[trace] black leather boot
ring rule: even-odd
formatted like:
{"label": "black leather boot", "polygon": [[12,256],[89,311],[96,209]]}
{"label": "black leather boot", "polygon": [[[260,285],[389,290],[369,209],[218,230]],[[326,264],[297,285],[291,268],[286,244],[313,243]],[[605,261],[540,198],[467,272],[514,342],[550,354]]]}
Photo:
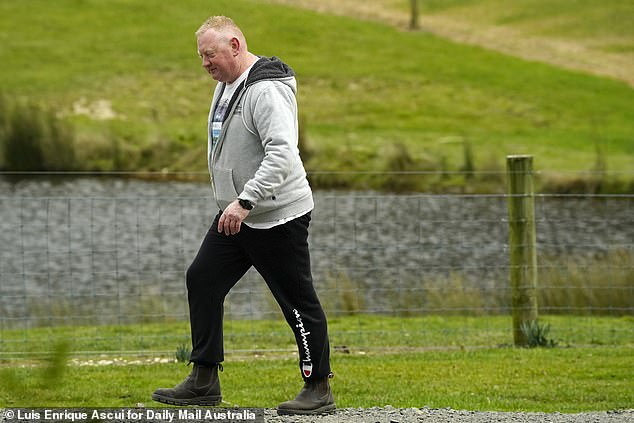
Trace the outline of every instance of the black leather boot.
{"label": "black leather boot", "polygon": [[280,404],[277,409],[278,414],[282,415],[295,414],[322,414],[332,412],[336,408],[333,395],[328,380],[332,375],[327,377],[314,380],[307,380],[299,393],[295,399]]}
{"label": "black leather boot", "polygon": [[153,400],[163,403],[182,406],[193,405],[204,405],[211,406],[220,404],[222,400],[218,375],[218,369],[222,370],[222,366],[218,364],[210,367],[201,365],[194,363],[192,371],[183,382],[173,388],[158,388],[152,395]]}

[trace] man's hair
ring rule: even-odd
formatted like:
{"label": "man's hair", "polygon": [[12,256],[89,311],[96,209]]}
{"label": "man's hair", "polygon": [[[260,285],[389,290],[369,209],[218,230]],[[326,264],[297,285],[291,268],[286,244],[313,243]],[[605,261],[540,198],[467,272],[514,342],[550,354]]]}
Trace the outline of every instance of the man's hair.
{"label": "man's hair", "polygon": [[245,38],[241,30],[240,29],[231,18],[224,16],[211,16],[206,20],[196,32],[196,36],[199,37],[205,32],[210,29],[214,30],[218,32],[226,33],[230,33],[234,36],[239,36],[243,41]]}

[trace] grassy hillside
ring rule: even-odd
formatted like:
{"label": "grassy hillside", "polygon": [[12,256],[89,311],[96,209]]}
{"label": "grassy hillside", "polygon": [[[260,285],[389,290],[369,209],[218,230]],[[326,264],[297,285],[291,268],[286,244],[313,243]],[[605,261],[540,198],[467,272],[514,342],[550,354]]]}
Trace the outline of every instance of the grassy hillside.
{"label": "grassy hillside", "polygon": [[[556,65],[563,68],[582,71],[626,81],[630,86],[634,86],[634,27],[630,24],[634,18],[634,3],[627,0],[608,0],[599,2],[590,0],[527,0],[510,2],[502,0],[419,0],[419,29],[457,42],[480,46],[514,56]],[[405,28],[409,26],[411,14],[409,0],[377,0],[370,2],[363,0],[323,0],[316,2],[309,0],[266,0],[275,3],[293,5],[310,9],[382,22],[388,22],[398,27]]]}
{"label": "grassy hillside", "polygon": [[89,169],[162,169],[205,172],[205,121],[213,82],[200,67],[193,32],[209,14],[230,14],[244,30],[254,53],[279,56],[295,68],[299,81],[299,100],[307,144],[312,154],[307,165],[310,170],[458,170],[466,166],[480,170],[501,169],[505,154],[534,153],[538,168],[561,172],[595,169],[598,161],[609,170],[631,172],[634,155],[634,91],[624,83],[518,59],[476,47],[456,44],[422,32],[408,33],[386,25],[249,0],[176,2],[121,0],[103,2],[96,0],[0,2],[0,89],[5,95],[24,97],[48,104],[72,123],[76,131],[78,167]]}
{"label": "grassy hillside", "polygon": [[[510,26],[531,35],[546,35],[570,40],[579,43],[592,40],[595,45],[602,45],[607,50],[634,52],[634,29],[631,24],[631,20],[634,16],[634,4],[628,0],[606,0],[602,1],[588,0],[525,0],[513,2],[502,0],[419,0],[420,16],[444,16],[464,19],[475,24]],[[410,0],[375,0],[372,7],[377,16],[381,10],[410,14]],[[347,5],[363,9],[363,0],[343,0]]]}
{"label": "grassy hillside", "polygon": [[533,35],[543,35],[570,40],[579,43],[592,42],[604,51],[634,52],[634,29],[631,24],[631,20],[634,16],[634,4],[628,0],[607,0],[599,2],[592,0],[526,0],[511,3],[503,0],[425,0],[421,2],[421,13],[440,14],[468,19],[473,22],[489,25],[511,26],[520,31]]}

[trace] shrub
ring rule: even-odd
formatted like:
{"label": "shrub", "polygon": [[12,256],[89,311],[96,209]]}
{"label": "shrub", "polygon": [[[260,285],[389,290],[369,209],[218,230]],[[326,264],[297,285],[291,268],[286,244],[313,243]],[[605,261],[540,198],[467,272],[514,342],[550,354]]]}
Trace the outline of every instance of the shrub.
{"label": "shrub", "polygon": [[4,95],[0,94],[0,168],[2,167],[2,163],[4,163],[4,140],[7,132],[8,126],[8,118],[9,108],[7,99]]}
{"label": "shrub", "polygon": [[341,271],[337,273],[330,273],[326,278],[326,285],[327,289],[324,292],[324,302],[332,305],[334,313],[338,315],[354,315],[363,311],[365,307],[363,297],[360,292],[359,283],[351,278],[346,272]]}
{"label": "shrub", "polygon": [[177,347],[175,354],[175,357],[178,363],[179,362],[189,362],[191,357],[191,351],[186,345],[182,344]]}
{"label": "shrub", "polygon": [[[538,259],[538,302],[540,314],[555,315],[559,314],[629,316],[634,308],[634,254],[625,249],[617,249],[606,253],[592,257],[576,255],[541,255]],[[507,280],[494,280],[489,283],[479,283],[460,271],[453,271],[446,274],[420,274],[404,276],[392,287],[383,291],[382,298],[399,316],[432,315],[454,315],[473,316],[503,314],[509,313],[511,301]],[[344,268],[328,276],[325,292],[325,302],[332,304],[335,313],[346,315],[369,312],[369,297],[363,281],[355,280]],[[527,330],[540,329],[537,334],[547,335],[547,328],[528,327]]]}
{"label": "shrub", "polygon": [[[413,172],[421,170],[428,170],[428,167],[424,165],[421,161],[414,158],[405,144],[398,142],[389,145],[385,155],[385,173],[381,179],[380,188],[384,190],[395,192],[410,192],[420,190],[420,181],[413,175],[405,172]],[[437,166],[434,162],[432,170],[437,170]]]}
{"label": "shrub", "polygon": [[630,315],[634,307],[633,287],[634,275],[634,254],[626,249],[615,249],[600,255],[592,256],[557,256],[543,255],[539,257],[539,292],[538,303],[541,311],[550,314],[617,315]]}
{"label": "shrub", "polygon": [[49,171],[72,170],[77,168],[74,144],[74,134],[70,126],[59,118],[52,109],[40,106],[31,101],[14,101],[13,105],[5,96],[0,102],[0,111],[3,116],[1,123],[0,140],[3,168],[12,171]]}
{"label": "shrub", "polygon": [[522,333],[526,336],[529,348],[541,347],[554,348],[557,344],[554,340],[546,338],[550,331],[550,324],[540,324],[538,320],[532,320],[522,323],[520,326]]}

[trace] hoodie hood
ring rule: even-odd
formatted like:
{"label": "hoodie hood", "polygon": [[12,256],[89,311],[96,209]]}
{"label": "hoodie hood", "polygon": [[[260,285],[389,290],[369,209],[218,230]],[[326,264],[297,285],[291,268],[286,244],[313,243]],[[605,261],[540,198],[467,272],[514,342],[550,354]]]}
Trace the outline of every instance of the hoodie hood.
{"label": "hoodie hood", "polygon": [[295,73],[292,68],[278,58],[274,56],[270,58],[266,57],[260,57],[258,61],[253,66],[249,72],[245,85],[247,87],[261,81],[268,80],[278,80],[284,82],[292,88],[294,93],[296,90]]}

